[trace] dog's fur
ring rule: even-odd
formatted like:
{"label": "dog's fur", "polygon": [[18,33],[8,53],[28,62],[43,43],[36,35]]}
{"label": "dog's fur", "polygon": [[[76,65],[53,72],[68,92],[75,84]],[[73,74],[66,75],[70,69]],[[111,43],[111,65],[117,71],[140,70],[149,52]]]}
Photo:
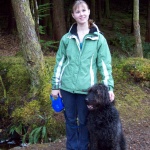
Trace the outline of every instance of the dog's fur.
{"label": "dog's fur", "polygon": [[113,103],[110,100],[109,96],[108,89],[105,85],[101,84],[96,84],[88,90],[88,94],[86,98],[87,105],[89,109],[88,121],[87,124],[90,135],[90,150],[126,150],[126,144],[122,129],[121,120],[120,122],[119,114]]}

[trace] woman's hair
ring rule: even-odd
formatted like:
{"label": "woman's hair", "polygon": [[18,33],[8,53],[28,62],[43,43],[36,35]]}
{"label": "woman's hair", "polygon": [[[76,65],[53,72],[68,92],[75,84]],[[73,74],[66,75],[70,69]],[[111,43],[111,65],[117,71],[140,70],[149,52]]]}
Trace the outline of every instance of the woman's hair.
{"label": "woman's hair", "polygon": [[86,4],[88,9],[89,9],[89,7],[87,3],[83,0],[76,0],[73,4],[72,8],[72,12],[74,12],[74,10],[76,10],[79,5],[82,4]]}
{"label": "woman's hair", "polygon": [[[88,10],[89,8],[89,7],[87,3],[83,0],[77,0],[73,3],[72,8],[72,14],[74,11],[74,9],[75,11],[80,4],[84,4],[87,5]],[[88,21],[89,25],[89,29],[90,28],[93,26],[94,21],[90,19]]]}

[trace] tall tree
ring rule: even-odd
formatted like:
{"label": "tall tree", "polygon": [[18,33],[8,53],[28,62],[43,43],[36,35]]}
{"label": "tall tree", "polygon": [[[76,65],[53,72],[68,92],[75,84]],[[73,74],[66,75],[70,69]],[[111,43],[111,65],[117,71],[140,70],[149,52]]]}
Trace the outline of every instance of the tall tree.
{"label": "tall tree", "polygon": [[7,29],[8,33],[13,33],[14,30],[16,30],[16,25],[13,12],[12,6],[11,2],[10,2],[7,0],[8,3],[7,6],[9,10],[8,17],[8,24]]}
{"label": "tall tree", "polygon": [[91,20],[92,18],[95,22],[96,20],[96,12],[95,14],[96,6],[95,8],[96,4],[95,0],[91,0],[90,5],[91,3],[90,7],[91,11]]}
{"label": "tall tree", "polygon": [[53,0],[53,26],[54,30],[55,40],[60,40],[63,34],[64,35],[66,32],[66,26],[64,8],[64,0]]}
{"label": "tall tree", "polygon": [[38,7],[37,0],[30,0],[29,3],[30,1],[30,5],[32,16],[34,20],[35,24],[35,28],[38,38],[40,38],[39,33],[39,20]]}
{"label": "tall tree", "polygon": [[97,3],[98,16],[98,22],[101,23],[102,19],[102,4],[101,0],[98,0]]}
{"label": "tall tree", "polygon": [[51,11],[51,4],[50,0],[44,0],[44,4],[49,4],[49,8],[45,10],[45,15],[47,15],[43,18],[43,22],[46,29],[46,33],[48,36],[49,34],[52,40],[52,15],[50,11]]}
{"label": "tall tree", "polygon": [[150,44],[150,0],[148,0],[148,4],[147,13],[147,20],[146,33],[145,42],[149,42]]}
{"label": "tall tree", "polygon": [[134,27],[133,22],[134,10],[134,1],[132,0],[132,12],[131,25],[131,33],[134,33]]}
{"label": "tall tree", "polygon": [[142,57],[143,59],[143,54],[142,43],[140,33],[139,17],[139,0],[134,0],[134,8],[133,12],[134,10],[133,14],[133,18],[134,30],[134,34],[136,42],[135,46],[136,54],[137,57]]}
{"label": "tall tree", "polygon": [[110,1],[109,0],[105,0],[105,17],[108,18],[110,17]]}
{"label": "tall tree", "polygon": [[35,28],[35,24],[33,19],[31,13],[29,5],[29,0],[11,0],[16,20],[17,26],[18,31],[20,39],[20,45],[23,52],[23,53],[27,68],[29,72],[32,86],[33,91],[33,95],[34,97],[37,93],[40,87],[43,75],[44,69],[44,63],[43,54],[41,50],[41,47],[36,34]]}
{"label": "tall tree", "polygon": [[71,29],[70,28],[70,27],[74,21],[74,20],[71,15],[72,11],[72,8],[73,0],[65,0],[65,4],[64,2],[65,7],[69,8],[71,9],[65,9],[66,25],[67,30]]}

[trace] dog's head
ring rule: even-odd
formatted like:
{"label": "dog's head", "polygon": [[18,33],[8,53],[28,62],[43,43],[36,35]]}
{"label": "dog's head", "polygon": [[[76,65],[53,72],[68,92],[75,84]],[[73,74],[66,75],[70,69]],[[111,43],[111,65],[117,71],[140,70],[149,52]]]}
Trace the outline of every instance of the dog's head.
{"label": "dog's head", "polygon": [[90,88],[89,88],[87,96],[85,100],[86,100],[87,106],[89,110],[102,109],[102,108],[111,104],[110,97],[109,99],[108,87],[107,87],[103,84],[95,84],[95,85]]}

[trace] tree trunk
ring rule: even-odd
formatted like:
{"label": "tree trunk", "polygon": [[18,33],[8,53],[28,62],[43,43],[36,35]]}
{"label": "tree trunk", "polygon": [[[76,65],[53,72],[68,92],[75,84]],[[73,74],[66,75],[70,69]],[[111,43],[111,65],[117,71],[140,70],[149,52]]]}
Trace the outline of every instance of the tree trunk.
{"label": "tree trunk", "polygon": [[44,63],[43,54],[41,50],[41,47],[39,43],[38,38],[36,34],[35,28],[35,24],[33,19],[31,13],[29,6],[29,0],[12,0],[12,4],[16,20],[17,26],[18,31],[20,39],[20,45],[23,52],[24,57],[28,71],[29,71],[31,82],[33,92],[33,96],[35,96],[36,95],[40,87],[43,75],[44,69]]}
{"label": "tree trunk", "polygon": [[40,40],[39,29],[39,18],[38,9],[38,5],[36,0],[32,0],[28,1],[30,2],[30,9],[32,16],[33,19],[35,23],[35,30],[38,37]]}
{"label": "tree trunk", "polygon": [[148,0],[148,4],[147,13],[147,22],[146,31],[145,42],[149,42],[150,44],[150,0]]}
{"label": "tree trunk", "polygon": [[102,4],[101,0],[98,0],[97,4],[98,16],[98,22],[101,23],[102,21]]}
{"label": "tree trunk", "polygon": [[66,25],[65,21],[64,6],[64,0],[53,0],[53,26],[54,30],[55,40],[60,40],[62,36],[66,33]]}
{"label": "tree trunk", "polygon": [[91,8],[90,6],[91,12],[91,19],[95,21],[96,21],[96,17],[95,14],[96,16],[95,12],[96,8],[95,7],[95,0],[91,0]]}
{"label": "tree trunk", "polygon": [[35,26],[35,30],[38,37],[40,40],[40,36],[39,33],[40,35],[39,30],[39,18],[38,9],[38,5],[36,0],[33,1],[34,5],[34,16]]}
{"label": "tree trunk", "polygon": [[[52,8],[47,9],[44,13],[44,14],[48,15],[44,17],[43,20],[43,26],[45,27],[46,35],[49,35],[51,40],[52,38],[53,40],[52,32],[53,34],[52,25],[52,17],[51,9]],[[44,4],[49,4],[51,8],[51,2],[50,1],[50,0],[44,0]]]}
{"label": "tree trunk", "polygon": [[15,31],[16,31],[16,23],[14,17],[12,6],[11,2],[8,1],[7,3],[9,4],[7,6],[9,10],[8,18],[8,22],[7,31],[10,35],[11,34]]}
{"label": "tree trunk", "polygon": [[73,0],[67,0],[69,1],[65,1],[65,3],[64,3],[67,8],[71,8],[69,9],[65,9],[66,22],[66,26],[67,32],[70,28],[70,27],[74,21],[74,20],[71,15],[72,11],[72,8]]}
{"label": "tree trunk", "polygon": [[139,0],[134,0],[134,11],[133,18],[134,30],[134,34],[136,42],[135,46],[136,54],[137,57],[142,57],[143,59],[143,52],[141,39],[140,32],[139,17]]}
{"label": "tree trunk", "polygon": [[109,0],[105,0],[105,17],[108,18],[110,17],[110,4]]}
{"label": "tree trunk", "polygon": [[132,0],[132,16],[131,20],[132,18],[131,23],[131,33],[134,33],[134,27],[133,22],[134,10],[134,3],[133,5],[134,2]]}

